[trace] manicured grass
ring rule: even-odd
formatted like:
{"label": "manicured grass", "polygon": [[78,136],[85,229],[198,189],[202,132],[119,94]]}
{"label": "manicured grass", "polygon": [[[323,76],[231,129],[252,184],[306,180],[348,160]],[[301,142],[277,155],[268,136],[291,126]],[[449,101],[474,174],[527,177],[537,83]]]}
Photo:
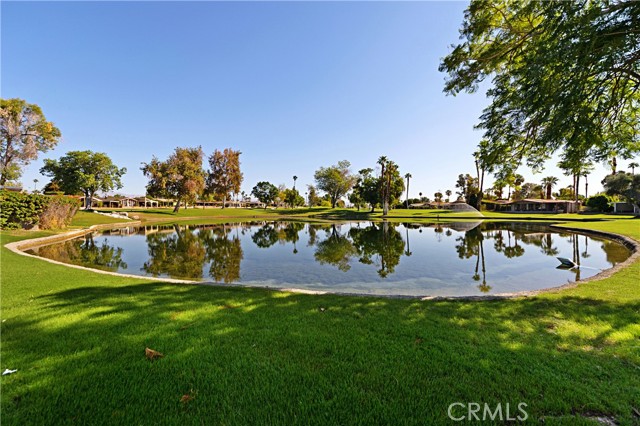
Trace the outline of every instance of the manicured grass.
{"label": "manicured grass", "polygon": [[[222,208],[194,208],[182,209],[177,213],[173,213],[172,208],[144,209],[100,209],[106,211],[126,211],[132,216],[137,216],[142,220],[176,220],[202,218],[221,218],[236,219],[249,218],[312,217],[318,219],[341,220],[375,220],[383,218],[382,211],[378,208],[372,213],[367,209],[334,209],[323,207],[308,208],[304,207],[291,209],[287,208],[272,209]],[[569,221],[590,221],[606,219],[624,219],[631,218],[634,216],[616,216],[600,214],[526,214],[491,212],[484,211],[480,214],[476,212],[455,212],[450,210],[434,209],[394,209],[389,212],[387,219],[392,220],[449,219],[474,219],[478,218],[514,220]]]}
{"label": "manicured grass", "polygon": [[116,218],[98,214],[92,212],[78,211],[75,216],[74,216],[70,225],[72,227],[87,227],[98,224],[117,223],[122,223],[127,222],[127,218]]}
{"label": "manicured grass", "polygon": [[[174,285],[95,274],[16,255],[1,248],[2,368],[18,369],[18,373],[2,377],[2,424],[428,424],[451,424],[446,410],[453,401],[511,405],[525,401],[532,425],[544,418],[547,424],[595,424],[586,418],[606,415],[625,425],[638,424],[633,409],[640,410],[640,261],[606,280],[583,283],[576,288],[535,297],[498,301],[428,301],[358,297],[300,295],[245,288]],[[619,220],[571,225],[625,234],[640,241],[640,220]],[[152,362],[144,358],[145,346],[165,353],[165,357]],[[26,237],[2,232],[2,244]],[[180,403],[185,394],[192,399]]]}

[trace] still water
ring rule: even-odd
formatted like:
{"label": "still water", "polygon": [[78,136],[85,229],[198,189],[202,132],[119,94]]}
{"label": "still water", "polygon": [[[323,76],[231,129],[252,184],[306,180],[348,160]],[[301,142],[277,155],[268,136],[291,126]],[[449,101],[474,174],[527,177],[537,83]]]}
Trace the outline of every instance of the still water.
{"label": "still water", "polygon": [[[625,260],[631,252],[619,243],[569,232],[554,230],[543,224],[525,223],[468,222],[420,224],[359,222],[341,223],[264,222],[205,225],[140,226],[108,231],[33,249],[30,253],[64,262],[110,271],[149,276],[220,282],[254,286],[297,288],[345,293],[446,296],[461,296],[505,293],[554,287],[586,278]],[[580,267],[560,270],[557,256],[573,260]]]}

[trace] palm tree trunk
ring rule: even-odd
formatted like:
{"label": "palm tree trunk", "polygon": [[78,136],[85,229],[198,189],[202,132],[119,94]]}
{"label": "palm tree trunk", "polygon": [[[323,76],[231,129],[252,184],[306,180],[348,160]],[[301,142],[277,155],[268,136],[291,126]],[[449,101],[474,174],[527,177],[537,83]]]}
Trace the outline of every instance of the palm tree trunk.
{"label": "palm tree trunk", "polygon": [[409,192],[409,178],[407,178],[407,185],[406,202],[406,207],[408,210],[409,206],[408,202]]}
{"label": "palm tree trunk", "polygon": [[585,177],[585,199],[588,198],[588,184],[587,175],[583,176]]}

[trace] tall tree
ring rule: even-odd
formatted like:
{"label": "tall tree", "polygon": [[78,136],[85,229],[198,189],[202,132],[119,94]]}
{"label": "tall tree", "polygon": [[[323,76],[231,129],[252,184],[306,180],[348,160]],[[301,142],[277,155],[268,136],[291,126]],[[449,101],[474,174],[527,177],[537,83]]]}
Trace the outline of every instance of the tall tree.
{"label": "tall tree", "polygon": [[312,185],[307,185],[308,191],[308,198],[307,200],[309,207],[313,207],[318,206],[320,205],[322,201],[320,197],[318,196],[316,187]]}
{"label": "tall tree", "polygon": [[621,171],[613,175],[606,176],[602,183],[607,195],[619,195],[625,197],[628,202],[636,205],[640,205],[640,175],[635,175],[627,173]]}
{"label": "tall tree", "polygon": [[360,201],[369,204],[371,208],[371,212],[373,212],[376,206],[381,203],[380,179],[375,177],[373,174],[373,169],[369,168],[365,168],[358,172],[357,180],[352,192],[353,199],[350,198],[351,202],[355,204]]}
{"label": "tall tree", "polygon": [[148,196],[175,198],[176,202],[173,211],[177,213],[182,202],[194,202],[198,195],[202,193],[205,187],[205,173],[202,168],[203,154],[201,147],[193,148],[182,148],[178,147],[166,161],[160,161],[154,156],[149,164],[143,162],[142,172],[150,179],[146,187]]}
{"label": "tall tree", "polygon": [[381,182],[380,189],[381,193],[380,198],[383,210],[383,215],[388,215],[389,204],[388,206],[389,199],[388,192],[388,188],[386,184],[387,168],[389,161],[386,156],[380,156],[377,162],[381,167]]}
{"label": "tall tree", "polygon": [[542,185],[545,189],[546,197],[546,199],[551,199],[552,189],[553,187],[557,185],[558,181],[557,177],[550,176],[542,179]]}
{"label": "tall tree", "polygon": [[295,174],[293,177],[293,188],[295,191],[295,185],[298,178]]}
{"label": "tall tree", "polygon": [[632,169],[632,174],[635,174],[635,168],[636,168],[640,166],[637,162],[632,162],[627,166]]}
{"label": "tall tree", "polygon": [[477,181],[476,185],[477,189],[477,195],[475,198],[476,203],[472,204],[469,199],[465,196],[467,199],[467,203],[474,206],[476,209],[480,210],[483,196],[484,186],[484,178],[486,173],[493,173],[497,164],[498,164],[499,159],[495,158],[495,153],[490,150],[490,143],[487,139],[479,141],[478,148],[473,154],[477,175]]}
{"label": "tall tree", "polygon": [[283,198],[284,202],[292,208],[303,205],[304,203],[304,199],[299,193],[296,189],[285,189]]}
{"label": "tall tree", "polygon": [[558,165],[564,172],[565,176],[572,176],[573,181],[572,186],[573,187],[572,191],[574,195],[574,201],[578,201],[580,177],[584,175],[586,180],[586,174],[593,170],[593,166],[591,162],[585,160],[584,155],[574,156],[571,155],[571,150],[566,151]]}
{"label": "tall tree", "polygon": [[473,206],[477,206],[479,197],[478,179],[474,178],[469,174],[459,174],[458,178],[455,185],[459,190],[455,192],[460,196],[464,198],[466,203]]}
{"label": "tall tree", "polygon": [[410,173],[406,173],[405,176],[404,176],[407,182],[406,191],[406,196],[405,207],[408,208],[409,208],[409,181],[412,176]]}
{"label": "tall tree", "polygon": [[398,165],[394,162],[389,160],[386,156],[381,156],[378,161],[378,163],[381,167],[380,184],[379,182],[380,194],[380,200],[383,210],[383,215],[387,215],[391,204],[396,204],[405,188],[404,187],[404,181],[399,171]]}
{"label": "tall tree", "polygon": [[16,180],[21,176],[23,167],[38,157],[38,152],[45,152],[57,145],[61,136],[60,130],[51,122],[47,121],[40,107],[35,104],[29,104],[21,99],[0,99],[0,185],[5,185],[7,181]]}
{"label": "tall tree", "polygon": [[335,208],[337,201],[345,195],[353,187],[356,182],[356,177],[352,175],[349,169],[350,165],[350,161],[342,160],[336,165],[328,167],[322,167],[314,173],[317,188],[325,192],[329,197],[331,202],[332,208]]}
{"label": "tall tree", "polygon": [[223,201],[222,208],[225,208],[226,201],[231,193],[239,193],[243,179],[243,175],[240,169],[240,151],[235,151],[230,148],[226,148],[222,152],[216,149],[209,158],[210,171],[208,172],[205,193],[212,194]]}
{"label": "tall tree", "polygon": [[278,188],[274,185],[270,183],[265,181],[261,181],[256,184],[253,188],[251,193],[261,202],[265,204],[265,210],[269,204],[273,203],[278,196],[279,192]]}
{"label": "tall tree", "polygon": [[106,192],[122,187],[121,178],[126,172],[126,168],[118,168],[105,153],[99,153],[88,151],[71,151],[58,160],[45,159],[44,165],[39,172],[52,178],[66,194],[84,193],[85,198],[85,209],[91,209],[93,196],[98,190]]}
{"label": "tall tree", "polygon": [[[505,2],[498,0],[474,0],[465,12],[460,41],[441,63],[440,70],[449,73],[444,91],[454,95],[464,91],[471,93],[477,91],[481,82],[491,77],[492,83],[486,94],[492,102],[482,113],[478,127],[485,130],[485,137],[489,142],[489,153],[496,157],[525,162],[536,170],[557,151],[572,149],[583,152],[593,161],[605,161],[615,153],[625,158],[640,150],[638,131],[640,127],[640,37],[639,30],[640,2],[598,0]],[[502,162],[494,162],[499,168]]]}

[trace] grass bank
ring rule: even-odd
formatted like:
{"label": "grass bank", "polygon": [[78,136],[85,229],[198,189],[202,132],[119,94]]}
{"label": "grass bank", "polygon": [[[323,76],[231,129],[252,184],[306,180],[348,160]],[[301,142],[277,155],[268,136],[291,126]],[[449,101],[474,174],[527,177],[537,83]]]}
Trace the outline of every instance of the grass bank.
{"label": "grass bank", "polygon": [[[452,402],[477,402],[491,405],[524,402],[531,424],[594,424],[593,417],[609,417],[624,425],[637,424],[640,403],[640,261],[604,280],[585,283],[572,289],[533,297],[498,301],[428,301],[281,293],[258,289],[173,285],[144,280],[100,275],[21,256],[1,248],[2,368],[18,369],[17,373],[2,377],[2,424],[338,424],[451,424],[446,411]],[[621,233],[640,241],[640,225],[636,219],[570,225]],[[145,346],[164,353],[164,357],[152,362],[144,357]],[[37,235],[1,233],[2,244]]]}

